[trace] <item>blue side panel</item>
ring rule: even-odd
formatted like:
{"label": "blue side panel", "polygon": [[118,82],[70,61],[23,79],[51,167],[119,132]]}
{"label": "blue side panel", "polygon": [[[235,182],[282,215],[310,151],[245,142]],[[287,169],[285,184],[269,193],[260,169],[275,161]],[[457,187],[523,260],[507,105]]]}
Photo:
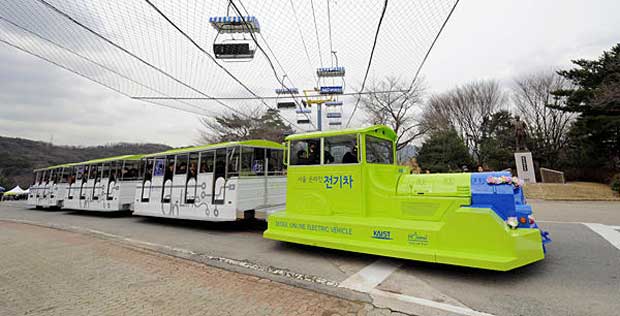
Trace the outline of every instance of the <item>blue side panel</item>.
{"label": "blue side panel", "polygon": [[488,207],[492,209],[504,220],[510,217],[516,216],[515,194],[512,184],[503,184],[499,185],[486,183],[489,176],[495,177],[504,176],[512,177],[509,172],[483,172],[481,173],[472,173],[471,178],[472,207]]}

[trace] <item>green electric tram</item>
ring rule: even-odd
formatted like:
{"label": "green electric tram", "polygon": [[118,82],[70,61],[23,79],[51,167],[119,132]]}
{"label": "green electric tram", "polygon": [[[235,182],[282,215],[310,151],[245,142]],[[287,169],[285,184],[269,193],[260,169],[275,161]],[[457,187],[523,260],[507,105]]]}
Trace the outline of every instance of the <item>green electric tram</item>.
{"label": "green electric tram", "polygon": [[286,209],[270,216],[264,237],[277,240],[364,253],[409,259],[505,271],[544,259],[544,243],[551,240],[537,226],[517,181],[513,182],[509,174],[505,172],[434,174],[412,175],[406,167],[397,166],[395,145],[396,133],[386,126],[372,126],[367,128],[297,134],[286,137],[288,171]]}

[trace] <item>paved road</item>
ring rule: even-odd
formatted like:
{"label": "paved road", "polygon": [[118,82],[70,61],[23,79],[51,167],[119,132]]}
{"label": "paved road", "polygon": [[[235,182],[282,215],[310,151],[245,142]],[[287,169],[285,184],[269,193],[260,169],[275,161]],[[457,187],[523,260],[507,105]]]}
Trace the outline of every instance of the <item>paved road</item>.
{"label": "paved road", "polygon": [[[261,234],[265,227],[265,223],[213,223],[170,220],[129,216],[114,216],[66,211],[27,210],[22,204],[0,204],[0,218],[20,219],[41,223],[73,226],[94,230],[137,241],[183,249],[194,255],[243,268],[260,275],[273,275],[274,280],[286,275],[295,282],[300,279],[309,286],[339,294],[350,291],[342,287],[379,262],[378,274],[388,271],[384,278],[367,289],[374,304],[403,312],[434,315],[448,314],[475,315],[477,311],[498,315],[612,315],[620,309],[620,249],[613,245],[613,234],[620,234],[615,228],[620,225],[620,202],[560,202],[530,201],[534,208],[537,219],[554,240],[544,261],[506,273],[501,273],[401,260],[385,260],[379,257],[277,242],[261,238]],[[607,238],[582,223],[601,223],[608,233]]]}
{"label": "paved road", "polygon": [[346,300],[251,276],[223,270],[160,254],[124,247],[113,241],[99,239],[75,233],[24,224],[0,222],[0,311],[0,315],[218,315],[389,315],[391,311],[375,309],[368,304]]}

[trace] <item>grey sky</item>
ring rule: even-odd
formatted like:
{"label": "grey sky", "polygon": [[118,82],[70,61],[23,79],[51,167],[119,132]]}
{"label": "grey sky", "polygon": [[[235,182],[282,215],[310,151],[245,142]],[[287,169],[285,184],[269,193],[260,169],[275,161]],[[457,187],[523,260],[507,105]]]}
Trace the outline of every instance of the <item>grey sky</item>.
{"label": "grey sky", "polygon": [[[508,85],[513,77],[530,71],[545,70],[556,67],[568,67],[570,59],[582,57],[591,58],[620,41],[620,20],[616,17],[620,9],[620,1],[482,1],[466,0],[461,2],[423,69],[423,74],[430,91],[439,92],[470,80],[496,78]],[[200,125],[195,115],[173,110],[134,100],[10,47],[0,43],[0,136],[17,136],[48,141],[53,137],[54,143],[88,145],[122,141],[135,142],[159,142],[177,146],[195,143]]]}

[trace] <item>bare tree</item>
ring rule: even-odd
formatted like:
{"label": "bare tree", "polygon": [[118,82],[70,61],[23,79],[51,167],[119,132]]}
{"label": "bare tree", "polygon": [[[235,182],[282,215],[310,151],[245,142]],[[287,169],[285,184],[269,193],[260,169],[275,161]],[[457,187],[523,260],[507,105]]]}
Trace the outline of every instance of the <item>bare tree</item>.
{"label": "bare tree", "polygon": [[573,113],[557,110],[564,102],[563,98],[553,95],[552,92],[568,88],[570,83],[564,78],[560,76],[554,71],[548,71],[525,75],[519,78],[515,79],[515,83],[512,89],[512,99],[518,113],[526,123],[529,130],[529,134],[533,141],[534,150],[538,150],[543,159],[551,161],[568,142],[567,134],[571,123],[575,116]]}
{"label": "bare tree", "polygon": [[204,117],[200,119],[202,124],[205,129],[199,132],[201,135],[199,139],[199,143],[213,143],[229,141],[234,141],[254,139],[263,139],[281,142],[285,135],[292,133],[292,128],[284,122],[280,116],[279,111],[274,109],[268,109],[264,111],[259,108],[255,108],[246,111],[243,116],[235,113],[224,114],[214,117]]}
{"label": "bare tree", "polygon": [[482,139],[481,125],[491,115],[504,107],[507,100],[506,96],[498,82],[494,80],[479,81],[471,82],[440,94],[431,96],[425,108],[423,115],[423,124],[426,129],[444,130],[452,128],[456,129],[465,141],[468,147],[476,160],[479,161],[480,157],[479,147]]}
{"label": "bare tree", "polygon": [[[364,94],[358,97],[362,108],[368,116],[368,119],[374,124],[383,124],[392,128],[397,133],[397,150],[403,149],[411,142],[425,133],[427,131],[422,128],[416,110],[421,110],[423,92],[425,91],[421,80],[417,81],[409,90],[408,83],[393,77],[389,77],[381,81],[373,83],[369,90],[377,93]],[[382,93],[378,93],[381,91],[397,91],[399,92]]]}

